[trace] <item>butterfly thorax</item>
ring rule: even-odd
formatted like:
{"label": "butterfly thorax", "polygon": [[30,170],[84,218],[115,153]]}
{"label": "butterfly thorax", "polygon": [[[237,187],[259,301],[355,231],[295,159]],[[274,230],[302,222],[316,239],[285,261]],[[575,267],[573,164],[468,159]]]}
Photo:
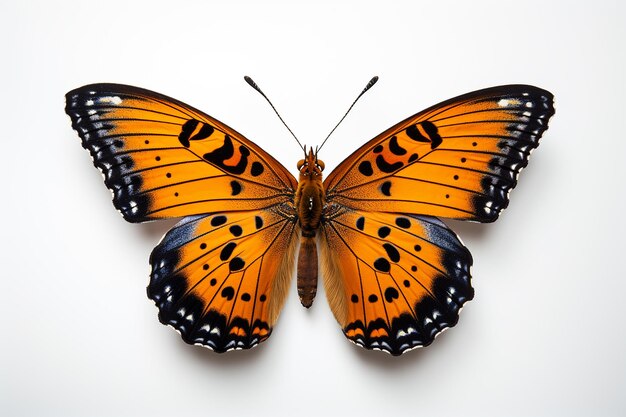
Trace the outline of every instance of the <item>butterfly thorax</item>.
{"label": "butterfly thorax", "polygon": [[302,305],[307,308],[311,306],[316,294],[318,271],[316,240],[316,232],[320,224],[324,202],[324,193],[322,181],[322,171],[324,167],[324,163],[316,158],[311,149],[305,159],[298,162],[298,168],[300,172],[298,186],[295,197],[295,204],[298,215],[298,219],[301,230],[300,246],[297,276],[298,292]]}

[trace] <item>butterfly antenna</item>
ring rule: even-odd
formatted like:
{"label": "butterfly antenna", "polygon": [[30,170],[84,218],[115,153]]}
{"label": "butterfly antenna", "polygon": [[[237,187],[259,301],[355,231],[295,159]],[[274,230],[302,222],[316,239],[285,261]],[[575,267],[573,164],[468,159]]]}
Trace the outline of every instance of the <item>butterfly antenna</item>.
{"label": "butterfly antenna", "polygon": [[244,80],[253,88],[264,97],[276,114],[280,120],[294,138],[302,150],[306,152],[302,144],[301,143],[286,123],[282,118],[272,103],[269,99],[256,83],[252,79],[252,78],[248,76],[244,76]]}
{"label": "butterfly antenna", "polygon": [[345,118],[354,106],[359,99],[377,82],[379,78],[378,76],[374,76],[368,83],[362,91],[356,98],[343,116],[335,126],[330,132],[319,147],[316,149],[316,153],[323,147],[325,143],[332,134]]}

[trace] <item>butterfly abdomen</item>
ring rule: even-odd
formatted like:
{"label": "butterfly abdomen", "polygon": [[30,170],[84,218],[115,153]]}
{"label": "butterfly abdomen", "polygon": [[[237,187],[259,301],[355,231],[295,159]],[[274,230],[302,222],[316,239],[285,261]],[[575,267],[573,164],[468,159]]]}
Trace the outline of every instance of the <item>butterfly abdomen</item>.
{"label": "butterfly abdomen", "polygon": [[300,246],[297,271],[297,282],[298,292],[302,305],[307,308],[311,306],[316,295],[318,275],[318,262],[316,240],[316,233],[321,221],[324,198],[321,169],[312,152],[310,152],[305,163],[299,164],[300,172],[300,179],[296,193],[295,201],[301,232]]}
{"label": "butterfly abdomen", "polygon": [[309,237],[301,236],[300,249],[298,258],[297,281],[298,294],[302,305],[307,308],[311,306],[316,295],[318,274],[318,263],[316,241],[314,237]]}

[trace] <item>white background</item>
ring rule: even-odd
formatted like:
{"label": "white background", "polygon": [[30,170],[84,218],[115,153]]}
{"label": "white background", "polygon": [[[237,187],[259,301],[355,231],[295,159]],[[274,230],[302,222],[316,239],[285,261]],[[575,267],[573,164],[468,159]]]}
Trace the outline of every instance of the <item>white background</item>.
{"label": "white background", "polygon": [[[625,73],[626,6],[618,1],[472,1],[468,2],[280,1],[219,2],[123,1],[90,2],[4,1],[0,7],[0,79],[2,214],[0,288],[0,414],[4,416],[289,415],[431,416],[626,415],[626,359],[624,243]],[[428,347],[396,358],[354,347],[342,336],[321,291],[311,311],[300,307],[294,288],[271,338],[256,350],[220,355],[184,344],[177,333],[157,322],[155,305],[146,298],[149,253],[172,222],[128,225],[113,208],[108,191],[64,113],[64,93],[92,81],[133,84],[170,95],[203,110],[245,134],[293,171],[301,151],[261,98],[241,78],[250,74],[273,100],[294,131],[304,143],[318,145],[372,75],[380,75],[380,81],[362,100],[322,151],[328,172],[362,143],[399,120],[441,100],[476,89],[507,83],[530,83],[555,93],[557,113],[512,195],[510,207],[496,223],[487,225],[449,222],[473,253],[476,299],[465,307],[458,325]]]}

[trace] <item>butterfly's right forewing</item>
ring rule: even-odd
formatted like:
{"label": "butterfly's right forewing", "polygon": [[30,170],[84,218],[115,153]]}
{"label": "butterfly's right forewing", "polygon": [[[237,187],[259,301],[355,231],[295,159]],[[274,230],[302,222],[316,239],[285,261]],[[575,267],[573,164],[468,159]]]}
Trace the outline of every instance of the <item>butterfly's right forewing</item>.
{"label": "butterfly's right forewing", "polygon": [[327,199],[343,206],[364,210],[419,214],[484,222],[493,222],[508,204],[510,191],[516,186],[519,172],[527,165],[531,151],[538,146],[540,137],[548,127],[548,120],[554,113],[552,94],[536,87],[525,85],[510,85],[490,88],[466,94],[439,104],[406,119],[370,141],[356,151],[328,176],[324,183],[328,194]]}

